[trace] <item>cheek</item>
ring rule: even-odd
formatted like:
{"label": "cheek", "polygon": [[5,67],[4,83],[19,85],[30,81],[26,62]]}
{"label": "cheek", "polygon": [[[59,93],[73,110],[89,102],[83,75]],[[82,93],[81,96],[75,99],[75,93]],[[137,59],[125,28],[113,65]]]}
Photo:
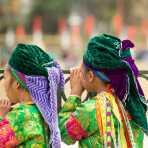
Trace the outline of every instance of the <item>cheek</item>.
{"label": "cheek", "polygon": [[82,86],[84,82],[84,78],[81,72],[80,74],[80,79]]}
{"label": "cheek", "polygon": [[87,86],[88,84],[86,79],[81,73],[80,76],[81,83],[83,87],[83,88],[87,89]]}
{"label": "cheek", "polygon": [[14,92],[13,94],[14,91],[11,83],[11,80],[6,78],[4,81],[5,90],[8,98],[11,99],[15,96],[13,96]]}
{"label": "cheek", "polygon": [[9,72],[7,71],[5,71],[4,74],[4,87],[7,94],[9,89],[10,88],[11,76]]}
{"label": "cheek", "polygon": [[4,81],[4,85],[6,93],[7,93],[10,86],[8,85],[10,84],[9,79],[5,78]]}

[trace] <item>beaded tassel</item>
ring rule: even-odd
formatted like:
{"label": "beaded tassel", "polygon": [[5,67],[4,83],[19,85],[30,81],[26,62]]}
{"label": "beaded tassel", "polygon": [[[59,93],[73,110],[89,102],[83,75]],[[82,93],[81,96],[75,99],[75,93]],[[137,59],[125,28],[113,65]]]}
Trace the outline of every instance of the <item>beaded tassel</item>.
{"label": "beaded tassel", "polygon": [[107,148],[111,148],[111,106],[108,100],[107,99],[106,112],[106,123],[107,121],[106,127],[107,125],[106,130],[106,136],[107,134],[106,138],[107,136],[106,142],[107,142],[106,146],[107,144]]}

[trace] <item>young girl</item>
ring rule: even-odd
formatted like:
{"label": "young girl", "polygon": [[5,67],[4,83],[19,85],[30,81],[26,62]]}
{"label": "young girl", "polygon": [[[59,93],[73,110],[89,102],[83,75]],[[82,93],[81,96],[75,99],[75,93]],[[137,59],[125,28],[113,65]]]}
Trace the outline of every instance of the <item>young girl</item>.
{"label": "young girl", "polygon": [[[10,101],[13,105],[10,110],[10,103],[6,100],[1,100],[0,103],[0,147],[3,148],[8,147],[6,148],[15,147],[46,148],[50,145],[54,148],[60,148],[60,133],[58,128],[57,107],[57,88],[63,89],[64,81],[63,74],[58,64],[46,53],[38,47],[34,45],[18,44],[14,50],[5,69],[4,73],[4,77],[5,89],[8,97]],[[48,142],[50,138],[50,143]]]}
{"label": "young girl", "polygon": [[[66,102],[63,107],[59,115],[62,140],[67,144],[73,144],[77,141],[79,141],[79,147],[84,148],[107,148],[111,147],[122,148],[135,148],[133,147],[142,148],[143,146],[143,132],[148,133],[147,122],[145,113],[146,111],[146,106],[144,103],[144,96],[139,92],[140,86],[134,74],[133,69],[125,59],[126,56],[130,56],[129,52],[125,50],[128,47],[129,50],[129,45],[126,48],[122,49],[121,45],[121,41],[117,38],[106,34],[101,34],[103,35],[96,36],[89,41],[88,45],[83,57],[83,62],[80,68],[71,71],[71,95]],[[88,92],[92,93],[92,96],[86,101],[82,103],[81,96],[85,88]]]}

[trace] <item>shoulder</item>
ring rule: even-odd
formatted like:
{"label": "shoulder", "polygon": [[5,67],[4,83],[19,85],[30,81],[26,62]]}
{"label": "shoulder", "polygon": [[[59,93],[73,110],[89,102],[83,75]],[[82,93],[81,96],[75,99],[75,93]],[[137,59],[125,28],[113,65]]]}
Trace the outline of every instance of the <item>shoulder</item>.
{"label": "shoulder", "polygon": [[114,98],[113,94],[112,94],[108,92],[104,91],[102,92],[97,94],[96,99],[98,97],[103,99],[104,97],[107,98]]}
{"label": "shoulder", "polygon": [[81,109],[82,108],[87,112],[91,112],[96,108],[95,105],[96,107],[96,102],[95,98],[89,98],[88,100],[82,103],[81,103],[80,107],[77,107]]}
{"label": "shoulder", "polygon": [[36,106],[37,105],[32,104],[28,105],[29,104],[17,104],[13,106],[11,112],[22,112],[20,113],[26,112],[39,113],[39,111]]}
{"label": "shoulder", "polygon": [[13,106],[12,110],[8,113],[6,117],[9,121],[13,121],[15,120],[19,122],[19,121],[31,118],[34,118],[38,116],[39,118],[40,114],[40,113],[35,105],[28,105],[22,104],[18,104],[14,106]]}
{"label": "shoulder", "polygon": [[[83,103],[80,103],[82,104],[78,107],[77,108],[75,112],[74,111],[74,116],[82,122],[84,122],[84,124],[89,124],[91,121],[95,120],[96,112],[96,105],[95,101],[96,102],[94,98],[91,98]],[[87,123],[86,122],[87,120]]]}

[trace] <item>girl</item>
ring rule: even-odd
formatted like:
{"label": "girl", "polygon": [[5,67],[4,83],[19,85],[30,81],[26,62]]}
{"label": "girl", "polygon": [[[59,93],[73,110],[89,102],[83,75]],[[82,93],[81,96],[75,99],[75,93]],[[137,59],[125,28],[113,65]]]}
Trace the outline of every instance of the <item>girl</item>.
{"label": "girl", "polygon": [[[135,148],[133,147],[142,148],[143,146],[143,132],[148,133],[148,130],[146,116],[146,106],[144,103],[144,97],[140,86],[137,80],[137,76],[133,73],[135,72],[133,66],[129,64],[127,59],[125,60],[126,57],[130,56],[129,47],[132,47],[132,43],[129,41],[124,42],[124,46],[121,47],[121,42],[118,38],[105,34],[101,34],[103,35],[96,36],[89,41],[88,45],[83,57],[83,62],[80,68],[71,71],[70,81],[71,83],[71,95],[66,102],[63,107],[59,115],[62,140],[68,144],[73,144],[77,141],[79,141],[79,147],[84,148],[104,148],[108,147],[125,148]],[[92,94],[86,102],[82,102],[81,97],[84,89]]]}
{"label": "girl", "polygon": [[[22,44],[18,44],[14,50],[5,69],[4,73],[4,77],[5,89],[8,97],[13,106],[10,110],[10,103],[7,101],[2,101],[0,105],[0,148],[18,147],[43,148],[49,147],[50,144],[54,148],[60,148],[60,134],[58,126],[57,109],[57,88],[63,89],[64,84],[64,80],[63,75],[59,66],[51,57],[37,46],[33,45]],[[50,143],[48,142],[50,138]]]}

